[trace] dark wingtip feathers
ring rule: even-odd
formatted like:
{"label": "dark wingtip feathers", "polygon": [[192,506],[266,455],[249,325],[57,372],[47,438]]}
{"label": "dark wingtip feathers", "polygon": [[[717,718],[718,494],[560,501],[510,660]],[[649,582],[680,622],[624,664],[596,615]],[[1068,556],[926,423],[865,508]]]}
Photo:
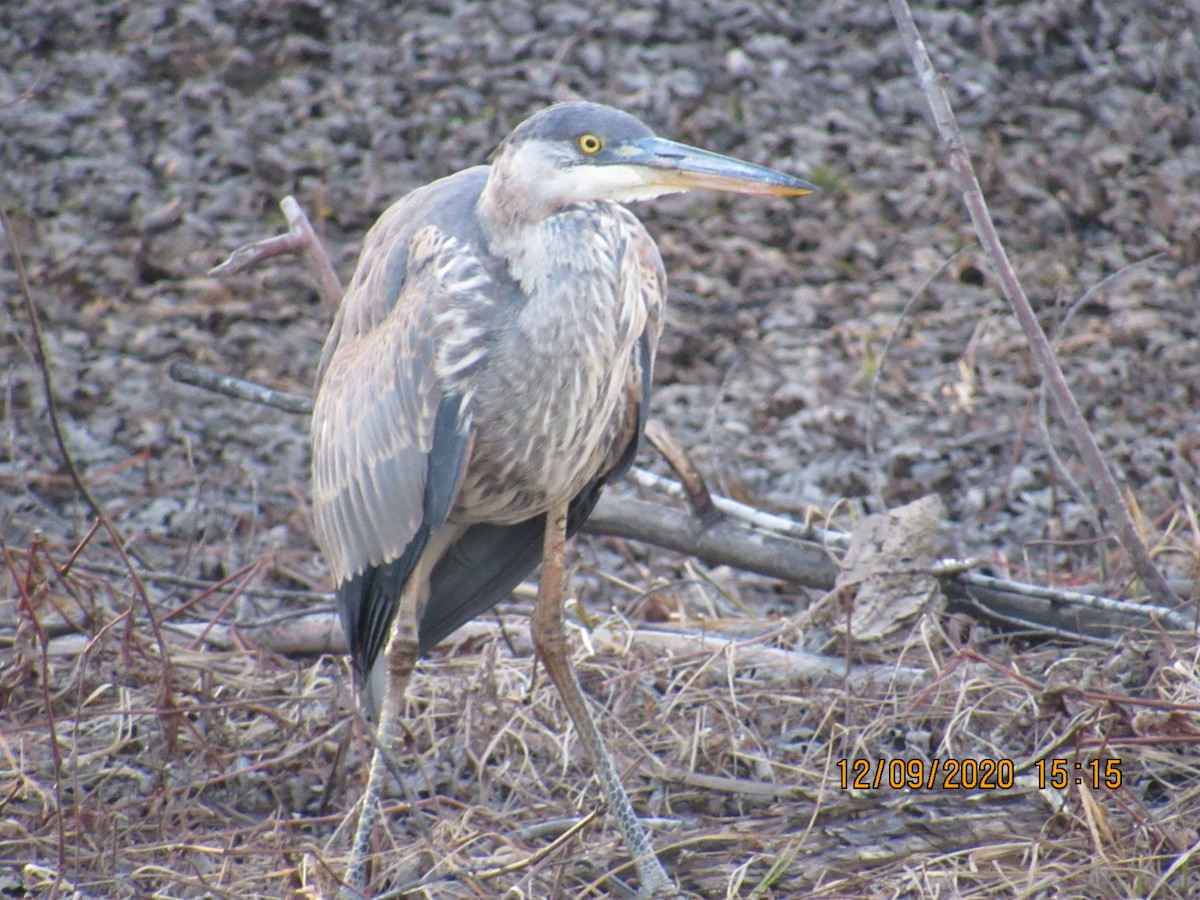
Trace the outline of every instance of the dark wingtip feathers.
{"label": "dark wingtip feathers", "polygon": [[340,585],[336,591],[342,623],[355,672],[361,680],[369,676],[371,669],[386,643],[402,591],[418,556],[425,549],[429,534],[428,527],[422,526],[399,558],[383,564],[370,567]]}

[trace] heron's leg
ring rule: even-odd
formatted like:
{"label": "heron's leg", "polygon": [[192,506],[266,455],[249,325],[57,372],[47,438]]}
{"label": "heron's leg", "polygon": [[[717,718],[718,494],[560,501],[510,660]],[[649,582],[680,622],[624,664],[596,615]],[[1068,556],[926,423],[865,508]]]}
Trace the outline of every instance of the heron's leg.
{"label": "heron's leg", "polygon": [[384,782],[388,769],[385,754],[390,752],[395,742],[402,702],[408,681],[419,655],[417,623],[417,592],[424,573],[418,570],[402,592],[383,658],[386,677],[382,703],[378,718],[375,744],[346,876],[346,886],[341,895],[343,900],[367,896],[367,875],[372,833],[379,818]]}
{"label": "heron's leg", "polygon": [[541,572],[532,627],[532,635],[537,653],[556,688],[590,756],[612,811],[619,823],[624,837],[633,857],[641,886],[639,896],[650,897],[671,887],[671,883],[658,858],[623,786],[590,712],[570,662],[563,620],[564,556],[567,509],[565,504],[551,510],[547,515]]}

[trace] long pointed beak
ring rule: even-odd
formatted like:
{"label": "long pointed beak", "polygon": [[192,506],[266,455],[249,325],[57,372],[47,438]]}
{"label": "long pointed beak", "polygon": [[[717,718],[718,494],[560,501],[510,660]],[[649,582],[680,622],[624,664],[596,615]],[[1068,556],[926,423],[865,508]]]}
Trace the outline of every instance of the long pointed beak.
{"label": "long pointed beak", "polygon": [[818,190],[814,185],[785,173],[658,137],[649,137],[630,142],[614,148],[612,162],[641,168],[648,184],[675,191],[702,188],[748,194],[786,196],[804,195]]}

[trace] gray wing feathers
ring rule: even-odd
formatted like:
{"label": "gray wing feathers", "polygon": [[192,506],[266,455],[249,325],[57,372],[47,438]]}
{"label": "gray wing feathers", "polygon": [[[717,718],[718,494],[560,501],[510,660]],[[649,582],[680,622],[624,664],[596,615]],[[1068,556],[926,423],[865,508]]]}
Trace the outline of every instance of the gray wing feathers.
{"label": "gray wing feathers", "polygon": [[470,226],[474,219],[471,209],[487,177],[488,167],[478,166],[455,174],[413,191],[387,209],[366,234],[358,265],[324,346],[316,378],[317,385],[321,384],[333,357],[341,345],[373,330],[388,316],[405,290],[411,241],[419,230],[432,224],[445,233],[461,239],[473,239]]}
{"label": "gray wing feathers", "polygon": [[[462,275],[438,265],[447,258],[469,266],[471,254],[454,253],[460,223],[474,221],[467,212],[486,179],[487,167],[475,167],[412,192],[388,209],[366,236],[359,263],[322,352],[313,420],[313,507],[316,532],[337,584],[370,567],[399,558],[421,525],[426,509],[426,482],[444,393],[437,376],[438,348],[446,329],[436,313],[445,305],[444,280]],[[458,487],[458,472],[444,473],[444,465],[437,473],[439,491],[453,493]],[[434,498],[443,520],[454,496]],[[452,451],[453,466],[462,465],[463,446]],[[466,429],[457,421],[452,429],[464,442]]]}
{"label": "gray wing feathers", "polygon": [[419,339],[409,323],[388,319],[387,324],[342,347],[331,361],[317,395],[313,420],[313,505],[316,530],[337,583],[371,565],[378,565],[401,554],[423,519],[426,472],[440,395],[432,381],[432,341]]}
{"label": "gray wing feathers", "polygon": [[433,531],[444,526],[459,490],[470,446],[469,425],[463,419],[462,398],[448,392],[438,375],[439,348],[448,338],[446,321],[439,315],[448,285],[463,279],[470,255],[458,252],[457,241],[431,225],[413,232],[404,247],[387,247],[406,261],[405,277],[397,286],[387,263],[376,261],[390,291],[398,291],[384,314],[363,331],[369,307],[380,305],[370,273],[355,279],[345,299],[345,307],[326,353],[313,414],[313,507],[316,532],[337,585],[343,623],[356,669],[366,675],[384,645],[402,592]]}

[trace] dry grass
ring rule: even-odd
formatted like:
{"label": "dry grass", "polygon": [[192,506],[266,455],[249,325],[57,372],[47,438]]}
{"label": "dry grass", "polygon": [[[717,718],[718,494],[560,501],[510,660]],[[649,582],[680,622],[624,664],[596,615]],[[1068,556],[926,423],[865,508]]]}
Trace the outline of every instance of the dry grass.
{"label": "dry grass", "polygon": [[[1182,649],[1162,635],[1132,640],[1125,651],[984,641],[976,648],[957,647],[939,622],[924,620],[875,672],[923,670],[921,678],[782,682],[766,657],[799,643],[798,631],[774,621],[709,621],[710,630],[772,633],[763,643],[689,643],[606,618],[589,636],[596,653],[579,655],[581,676],[638,806],[649,816],[664,860],[688,893],[704,897],[1195,897],[1200,795],[1200,669],[1196,648]],[[117,558],[93,540],[66,576],[54,574],[68,556],[46,547],[7,549],[5,595],[15,597],[19,625],[0,672],[4,727],[0,741],[0,890],[7,896],[326,896],[334,889],[348,840],[340,825],[360,794],[365,743],[340,658],[290,659],[247,648],[227,652],[196,646],[163,623],[159,640],[130,578],[87,574],[87,565]],[[388,806],[391,837],[379,857],[377,882],[432,897],[620,897],[627,859],[552,689],[530,661],[520,616],[505,621],[516,655],[497,629],[439,653],[420,668],[408,693],[409,746],[400,755],[405,787]],[[915,760],[925,773],[933,759],[1012,759],[1018,768],[1012,787],[994,790],[841,788],[839,759]],[[1120,760],[1121,786],[1038,788],[1034,759]],[[91,638],[85,644],[51,641],[42,626],[66,616]],[[192,619],[212,618],[228,599],[213,595],[187,611]]]}

